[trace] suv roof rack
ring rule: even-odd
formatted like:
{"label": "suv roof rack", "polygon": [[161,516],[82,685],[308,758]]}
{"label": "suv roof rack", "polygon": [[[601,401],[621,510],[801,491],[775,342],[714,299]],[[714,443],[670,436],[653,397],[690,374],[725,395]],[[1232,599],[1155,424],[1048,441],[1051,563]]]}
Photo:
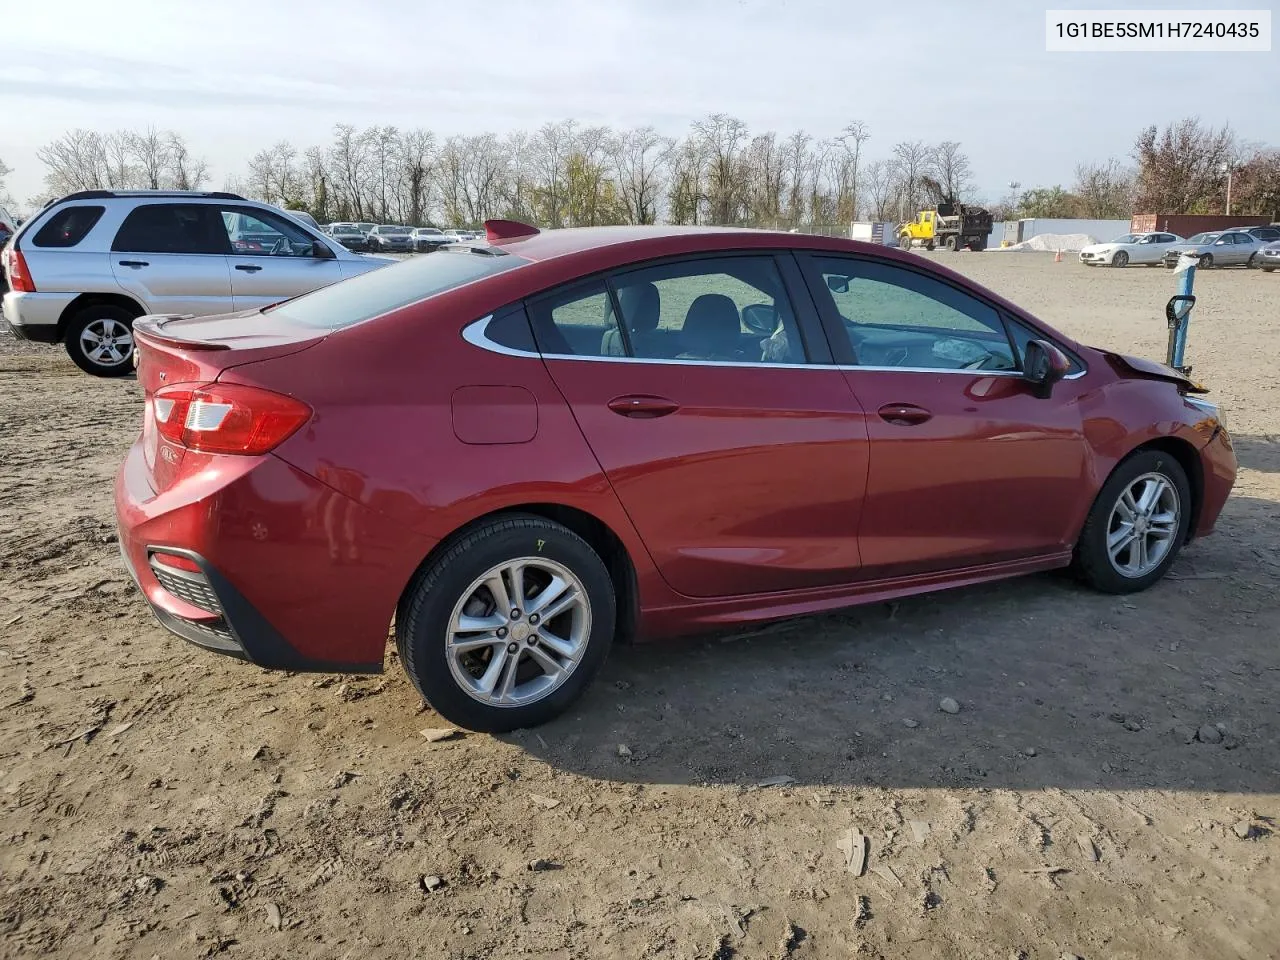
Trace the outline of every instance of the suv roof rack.
{"label": "suv roof rack", "polygon": [[244,197],[234,193],[215,191],[146,190],[109,190],[97,189],[76,192],[52,201],[52,203],[98,199],[151,197],[168,198],[204,198],[226,200],[245,201]]}

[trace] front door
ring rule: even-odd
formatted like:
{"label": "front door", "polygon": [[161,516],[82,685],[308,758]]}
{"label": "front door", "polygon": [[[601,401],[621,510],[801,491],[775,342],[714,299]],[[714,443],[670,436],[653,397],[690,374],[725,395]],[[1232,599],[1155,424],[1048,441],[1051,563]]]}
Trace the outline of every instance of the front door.
{"label": "front door", "polygon": [[230,250],[231,283],[236,310],[259,308],[306,293],[342,279],[341,266],[334,257],[316,257],[316,240],[295,223],[257,208],[228,205],[221,210]]}
{"label": "front door", "polygon": [[870,259],[816,256],[803,260],[851,388],[867,413],[871,458],[859,542],[868,576],[894,576],[1058,553],[1070,548],[1086,495],[1087,450],[1074,380],[1060,382],[1049,399],[1039,399],[1020,375],[1020,355],[1027,340],[1040,334],[1004,318],[995,308],[955,286],[905,267]]}
{"label": "front door", "polygon": [[544,360],[621,502],[669,586],[690,597],[721,597],[828,585],[856,579],[860,565],[857,531],[867,476],[866,422],[838,368],[810,364],[799,324],[812,324],[811,349],[825,349],[811,313],[799,319],[782,280],[781,268],[771,255],[752,255],[667,262],[557,292],[530,304],[530,315]]}

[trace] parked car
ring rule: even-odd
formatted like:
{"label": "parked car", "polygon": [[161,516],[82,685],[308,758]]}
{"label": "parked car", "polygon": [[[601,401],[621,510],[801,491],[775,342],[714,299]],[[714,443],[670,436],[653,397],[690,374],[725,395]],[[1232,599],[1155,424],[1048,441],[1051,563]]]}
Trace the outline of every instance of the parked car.
{"label": "parked car", "polygon": [[448,229],[443,232],[454,242],[465,242],[474,239],[474,235],[459,229]]}
{"label": "parked car", "polygon": [[428,252],[433,251],[444,245],[454,242],[453,238],[444,234],[440,229],[429,227],[419,227],[412,230],[410,241],[411,247],[415,252]]}
{"label": "parked car", "polygon": [[1107,265],[1115,267],[1124,267],[1130,263],[1152,265],[1160,263],[1168,250],[1175,244],[1182,242],[1181,238],[1169,232],[1127,234],[1107,243],[1094,244],[1083,247],[1079,255],[1080,261],[1090,266]]}
{"label": "parked car", "polygon": [[411,239],[412,229],[402,225],[378,225],[368,235],[368,240],[371,251],[411,252],[413,248]]}
{"label": "parked car", "polygon": [[0,247],[3,247],[8,240],[16,231],[19,222],[9,212],[5,207],[0,206]]}
{"label": "parked car", "polygon": [[323,232],[321,226],[311,214],[305,210],[293,209],[284,209],[283,212],[319,232]]}
{"label": "parked car", "polygon": [[368,236],[364,231],[360,230],[359,225],[352,223],[335,223],[330,225],[328,233],[335,240],[349,250],[358,251],[365,251],[369,249]]}
{"label": "parked car", "polygon": [[1258,253],[1256,263],[1264,272],[1273,272],[1280,267],[1280,242],[1272,242],[1265,245]]}
{"label": "parked car", "polygon": [[355,226],[367,235],[371,233],[376,229],[377,225],[373,223],[365,222],[358,222]]}
{"label": "parked car", "polygon": [[1241,231],[1201,233],[1182,243],[1173,245],[1166,253],[1164,259],[1165,266],[1171,269],[1176,266],[1179,256],[1185,253],[1196,257],[1199,267],[1203,269],[1231,266],[1253,266],[1257,254],[1265,244],[1256,237]]}
{"label": "parked car", "polygon": [[644,227],[546,231],[502,221],[490,224],[490,246],[454,245],[244,317],[147,319],[136,326],[145,399],[142,430],[119,472],[115,495],[122,554],[161,624],[197,645],[274,669],[379,672],[392,619],[401,659],[418,691],[451,723],[484,731],[529,727],[562,712],[590,683],[615,640],[669,635],[863,603],[1071,565],[1096,589],[1122,595],[1157,583],[1187,540],[1211,533],[1237,472],[1230,438],[1202,389],[1166,365],[1082,345],[961,275],[907,253],[839,238],[754,231]]}
{"label": "parked car", "polygon": [[131,331],[134,319],[145,314],[207,315],[259,308],[383,266],[392,260],[355,255],[274,207],[227,193],[93,190],[76,193],[51,203],[23,224],[3,253],[3,266],[10,290],[3,298],[3,316],[19,338],[64,345],[73,360],[85,371],[100,376],[124,375],[132,370],[134,343]]}
{"label": "parked car", "polygon": [[1264,242],[1268,242],[1280,240],[1280,227],[1270,226],[1248,226],[1246,227],[1231,228],[1234,230],[1246,233]]}

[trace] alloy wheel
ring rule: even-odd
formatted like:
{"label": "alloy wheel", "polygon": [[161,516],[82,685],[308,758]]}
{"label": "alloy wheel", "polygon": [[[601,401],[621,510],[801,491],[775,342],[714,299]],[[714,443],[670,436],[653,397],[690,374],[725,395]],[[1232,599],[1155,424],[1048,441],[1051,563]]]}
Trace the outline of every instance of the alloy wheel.
{"label": "alloy wheel", "polygon": [[80,334],[80,347],[86,357],[99,366],[108,367],[115,367],[127,362],[132,356],[134,345],[132,334],[127,325],[113,318],[94,319],[87,324]]}
{"label": "alloy wheel", "polygon": [[1122,576],[1133,579],[1144,577],[1160,566],[1173,546],[1174,538],[1179,530],[1180,504],[1178,491],[1169,478],[1159,473],[1146,473],[1136,478],[1121,492],[1110,514],[1107,530],[1107,551],[1112,567]]}
{"label": "alloy wheel", "polygon": [[540,701],[562,686],[582,660],[591,631],[591,605],[585,586],[567,567],[545,558],[525,557],[497,564],[479,577],[463,592],[450,617],[446,653],[451,673],[458,686],[474,699],[493,707],[519,707]]}

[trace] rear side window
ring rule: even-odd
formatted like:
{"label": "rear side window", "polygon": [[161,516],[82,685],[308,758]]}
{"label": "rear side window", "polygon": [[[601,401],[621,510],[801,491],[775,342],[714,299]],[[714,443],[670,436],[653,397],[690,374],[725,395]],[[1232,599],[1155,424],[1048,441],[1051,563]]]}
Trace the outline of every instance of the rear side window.
{"label": "rear side window", "polygon": [[229,252],[226,228],[218,208],[211,205],[153,204],[138,207],[127,216],[116,236],[111,249],[116,252],[163,253],[178,254],[225,254]]}
{"label": "rear side window", "polygon": [[73,247],[80,243],[101,217],[106,209],[102,206],[69,206],[57,210],[35,235],[31,241],[34,246],[50,248],[66,248]]}
{"label": "rear side window", "polygon": [[528,263],[525,259],[491,248],[480,252],[467,249],[452,251],[446,248],[430,255],[383,267],[268,308],[269,312],[290,321],[318,328],[334,330],[358,323],[445,292],[454,288],[505,272]]}

